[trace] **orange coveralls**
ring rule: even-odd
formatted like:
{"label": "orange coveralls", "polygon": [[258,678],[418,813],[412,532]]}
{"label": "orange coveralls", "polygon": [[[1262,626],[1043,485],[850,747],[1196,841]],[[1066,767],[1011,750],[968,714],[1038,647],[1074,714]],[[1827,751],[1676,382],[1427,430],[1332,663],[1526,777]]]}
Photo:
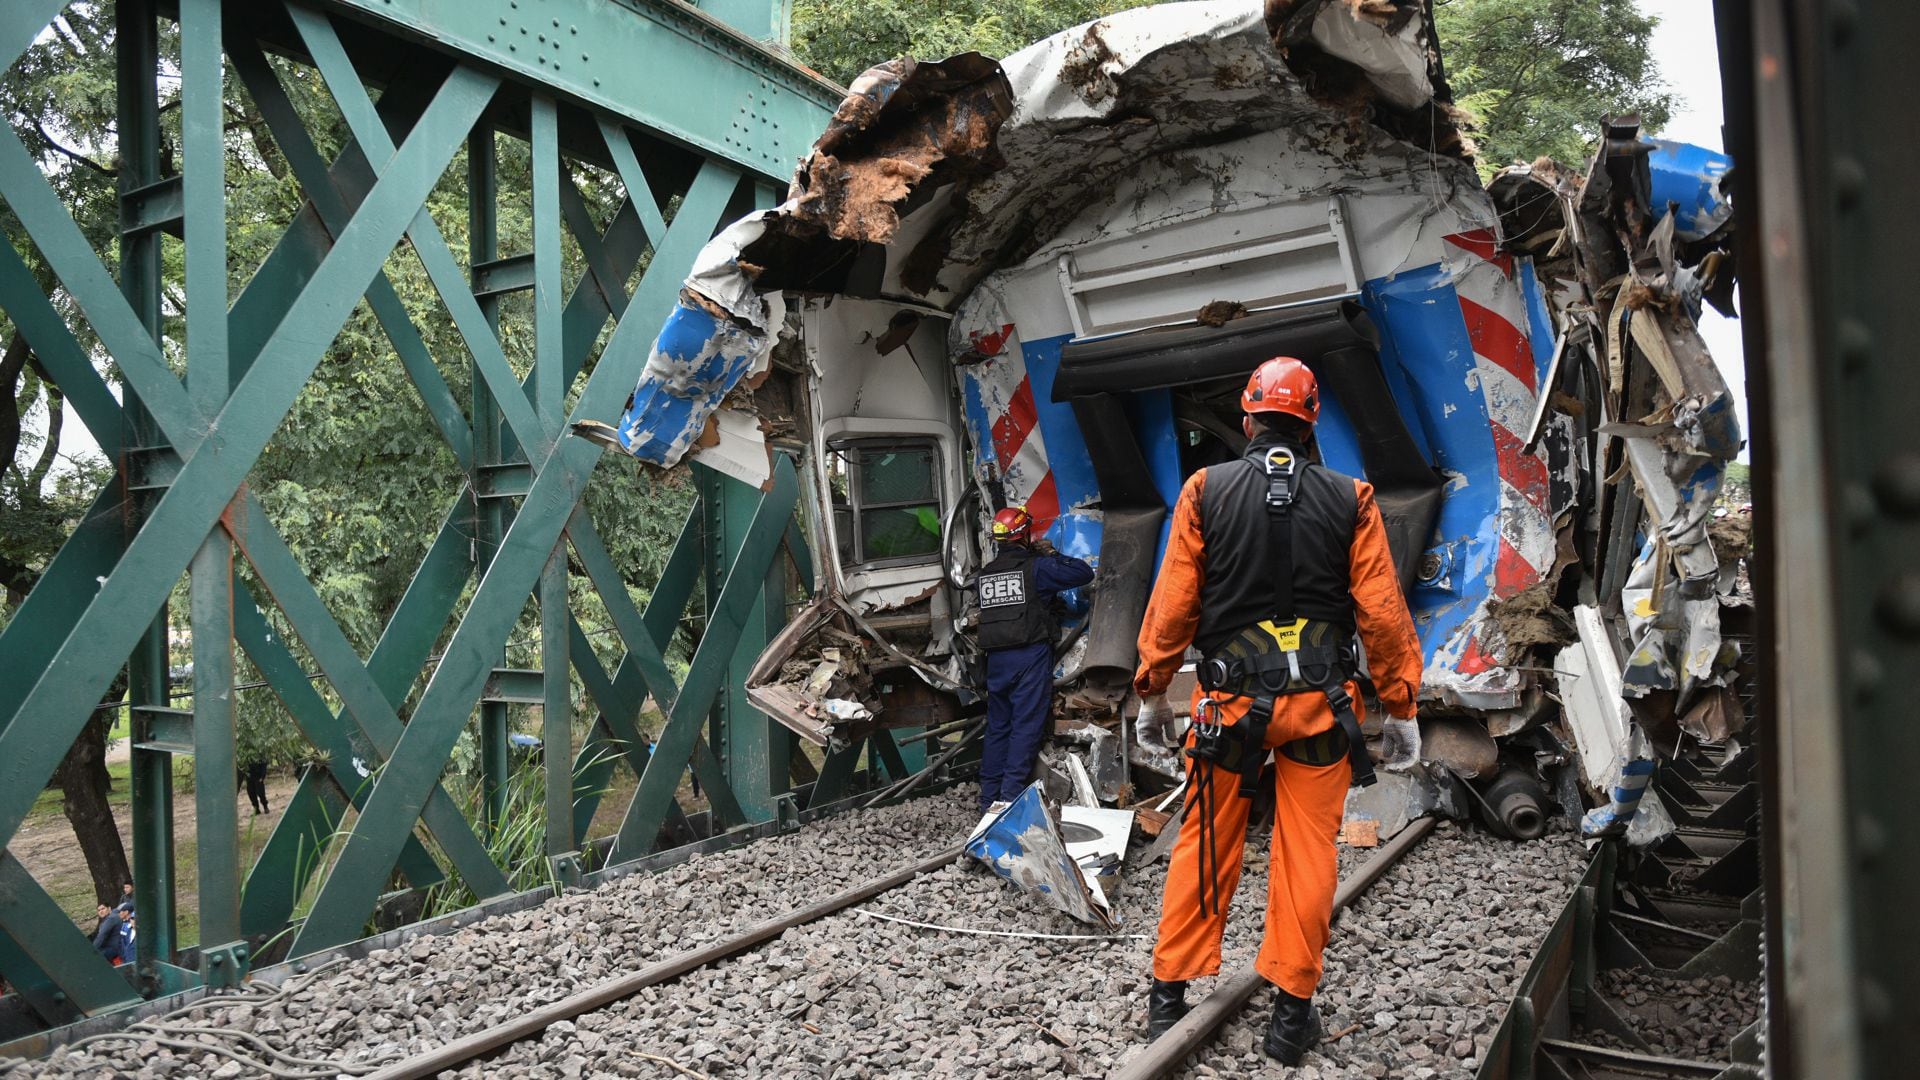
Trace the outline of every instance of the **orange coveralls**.
{"label": "orange coveralls", "polygon": [[[1320,979],[1337,883],[1337,837],[1352,773],[1346,758],[1324,768],[1301,764],[1275,753],[1276,795],[1264,933],[1255,968],[1264,978],[1299,998],[1311,997]],[[1226,913],[1242,872],[1244,841],[1252,801],[1237,796],[1238,776],[1209,762],[1189,760],[1195,767],[1215,771],[1211,838],[1225,850],[1207,861],[1215,870],[1210,906],[1201,902],[1201,830],[1193,801],[1174,848],[1166,881],[1153,965],[1155,979],[1178,982],[1219,973]],[[1421,651],[1391,558],[1384,525],[1369,483],[1357,480],[1358,519],[1350,550],[1350,584],[1355,618],[1381,702],[1390,716],[1413,718],[1422,667]],[[1175,508],[1167,550],[1137,640],[1140,662],[1134,688],[1142,696],[1165,693],[1197,631],[1207,563],[1199,515],[1205,472],[1196,472],[1187,480]],[[1330,730],[1337,722],[1324,694],[1310,691],[1278,697],[1264,743],[1269,748]],[[1238,721],[1251,705],[1251,699],[1215,693],[1224,720]],[[1348,682],[1356,713],[1365,719],[1358,688]],[[1210,695],[1196,687],[1192,702]]]}

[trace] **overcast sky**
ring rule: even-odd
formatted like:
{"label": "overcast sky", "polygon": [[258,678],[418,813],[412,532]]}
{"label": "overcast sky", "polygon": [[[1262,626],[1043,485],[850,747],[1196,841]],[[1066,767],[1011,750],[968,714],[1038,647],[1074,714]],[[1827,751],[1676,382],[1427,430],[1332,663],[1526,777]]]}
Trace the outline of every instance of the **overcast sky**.
{"label": "overcast sky", "polygon": [[[1706,0],[1640,0],[1641,9],[1660,18],[1651,49],[1660,74],[1683,99],[1680,107],[1660,135],[1718,150],[1723,150],[1721,92],[1711,4]],[[1716,314],[1709,306],[1704,313],[1700,331],[1737,398],[1744,428],[1746,408],[1739,323]],[[62,453],[99,453],[96,445],[76,417],[70,414],[63,428]]]}
{"label": "overcast sky", "polygon": [[[1653,57],[1663,77],[1684,100],[1660,136],[1724,151],[1722,99],[1712,6],[1707,0],[1640,0],[1641,9],[1661,19],[1652,43]],[[1740,323],[1717,314],[1709,305],[1704,310],[1699,330],[1736,398],[1744,431],[1748,429]],[[1749,453],[1743,449],[1740,460],[1749,460]]]}

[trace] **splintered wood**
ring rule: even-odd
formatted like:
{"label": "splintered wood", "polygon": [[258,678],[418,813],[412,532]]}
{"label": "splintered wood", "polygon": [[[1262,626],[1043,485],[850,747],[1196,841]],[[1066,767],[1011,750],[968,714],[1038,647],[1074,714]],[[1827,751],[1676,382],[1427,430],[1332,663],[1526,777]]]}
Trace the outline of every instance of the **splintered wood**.
{"label": "splintered wood", "polygon": [[1370,818],[1347,818],[1343,822],[1336,841],[1340,844],[1353,847],[1371,848],[1378,846],[1378,820]]}

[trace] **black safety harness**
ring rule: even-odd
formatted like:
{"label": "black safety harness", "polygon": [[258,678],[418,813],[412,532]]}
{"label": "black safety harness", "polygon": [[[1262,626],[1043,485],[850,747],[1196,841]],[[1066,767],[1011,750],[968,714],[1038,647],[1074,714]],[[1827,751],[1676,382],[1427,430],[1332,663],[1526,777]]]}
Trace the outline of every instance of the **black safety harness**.
{"label": "black safety harness", "polygon": [[[1199,663],[1196,674],[1202,690],[1253,699],[1249,710],[1239,723],[1223,724],[1213,717],[1195,716],[1195,740],[1187,754],[1239,772],[1239,795],[1250,799],[1257,791],[1265,759],[1264,738],[1279,696],[1317,690],[1326,696],[1345,740],[1354,786],[1369,786],[1376,780],[1346,682],[1356,677],[1357,664],[1350,639],[1331,643],[1301,644],[1300,635],[1307,622],[1294,615],[1294,504],[1303,467],[1295,451],[1285,446],[1272,446],[1265,451],[1266,499],[1274,558],[1275,618],[1242,634],[1268,634],[1267,625],[1275,628],[1274,641],[1281,648],[1235,657],[1210,657]],[[1301,747],[1296,759],[1306,760],[1311,748]],[[1316,736],[1294,742],[1305,743],[1320,739]]]}
{"label": "black safety harness", "polygon": [[1238,776],[1238,797],[1255,798],[1266,761],[1264,741],[1279,696],[1316,690],[1326,695],[1337,722],[1336,729],[1287,742],[1279,751],[1291,760],[1314,766],[1332,765],[1343,752],[1351,764],[1353,786],[1371,786],[1376,780],[1346,682],[1367,682],[1358,665],[1350,628],[1295,617],[1294,585],[1294,506],[1303,470],[1296,451],[1282,445],[1266,448],[1262,462],[1267,480],[1266,502],[1274,564],[1275,612],[1271,620],[1246,628],[1196,667],[1199,686],[1208,692],[1253,699],[1247,712],[1238,722],[1222,723],[1215,698],[1201,698],[1194,717],[1193,740],[1185,752],[1191,759],[1187,820],[1198,820],[1198,897],[1201,909],[1219,915],[1219,857],[1214,829],[1214,770],[1199,767],[1203,760]]}

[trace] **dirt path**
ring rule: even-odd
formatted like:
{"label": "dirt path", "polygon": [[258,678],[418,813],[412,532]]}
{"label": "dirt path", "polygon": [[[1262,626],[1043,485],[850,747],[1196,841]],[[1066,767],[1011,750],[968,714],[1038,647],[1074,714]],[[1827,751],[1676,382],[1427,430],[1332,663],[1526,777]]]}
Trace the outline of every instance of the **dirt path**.
{"label": "dirt path", "polygon": [[[23,825],[7,848],[77,924],[89,929],[94,924],[94,900],[92,879],[69,824],[63,814],[44,815]],[[176,852],[178,939],[182,944],[196,942],[198,935],[197,852],[197,813],[193,791],[176,791],[173,816]],[[268,777],[269,814],[251,815],[242,787],[239,797],[239,832],[237,840],[242,849],[241,865],[248,868],[267,840],[298,783],[296,778],[278,772]],[[115,806],[115,820],[131,857],[131,807]],[[124,760],[125,739],[115,748]]]}

